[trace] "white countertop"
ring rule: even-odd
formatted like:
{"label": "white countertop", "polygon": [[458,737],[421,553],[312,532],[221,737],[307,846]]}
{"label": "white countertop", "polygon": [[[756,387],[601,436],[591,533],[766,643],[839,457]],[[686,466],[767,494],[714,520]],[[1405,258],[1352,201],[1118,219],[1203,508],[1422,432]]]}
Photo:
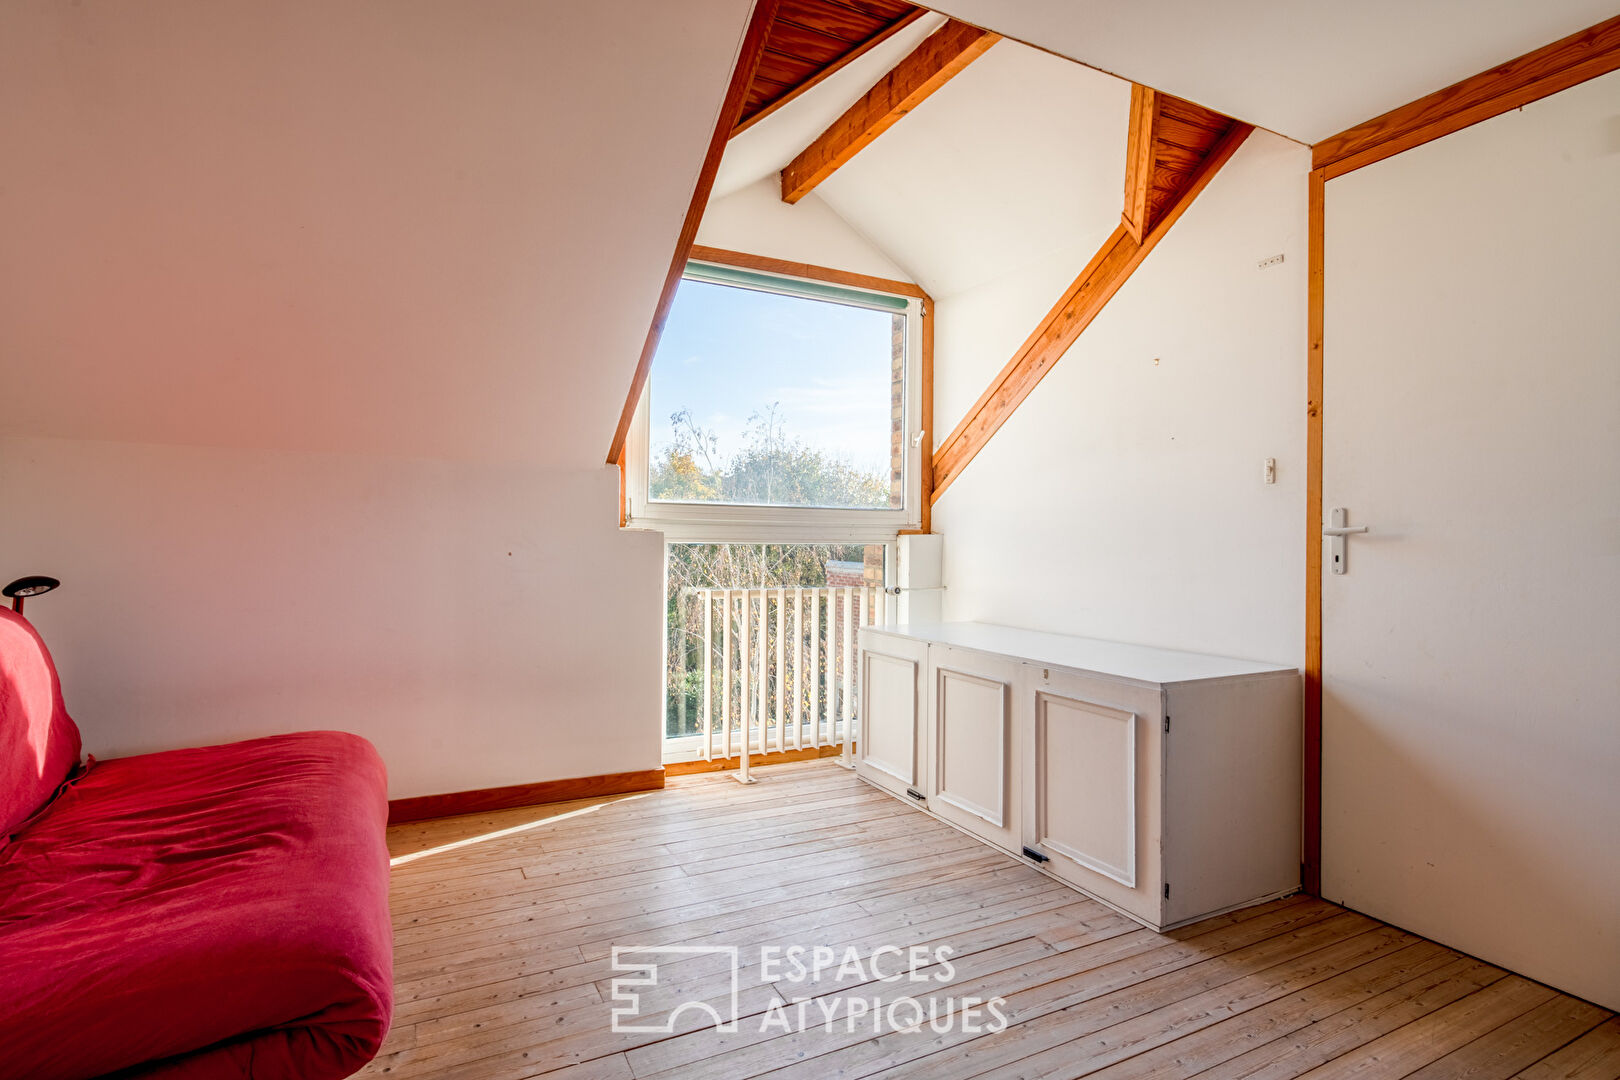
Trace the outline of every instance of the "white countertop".
{"label": "white countertop", "polygon": [[1045,665],[1158,685],[1283,672],[1297,674],[1297,669],[1290,666],[1021,629],[977,622],[945,622],[863,626],[861,633],[887,635],[974,650]]}

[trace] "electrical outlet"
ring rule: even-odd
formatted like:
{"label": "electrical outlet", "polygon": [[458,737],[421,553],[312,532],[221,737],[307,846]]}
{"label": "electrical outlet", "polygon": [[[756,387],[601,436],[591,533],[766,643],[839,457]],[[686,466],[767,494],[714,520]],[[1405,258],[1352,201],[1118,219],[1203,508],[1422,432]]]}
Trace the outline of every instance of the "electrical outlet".
{"label": "electrical outlet", "polygon": [[1285,260],[1285,255],[1280,253],[1270,257],[1260,260],[1257,265],[1259,269],[1265,269],[1275,265],[1282,264]]}

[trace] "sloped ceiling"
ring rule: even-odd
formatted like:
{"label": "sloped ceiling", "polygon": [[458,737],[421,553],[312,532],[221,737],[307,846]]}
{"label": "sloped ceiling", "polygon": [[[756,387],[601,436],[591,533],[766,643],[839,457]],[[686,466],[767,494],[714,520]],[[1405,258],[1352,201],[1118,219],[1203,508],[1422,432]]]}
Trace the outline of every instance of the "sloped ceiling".
{"label": "sloped ceiling", "polygon": [[1005,39],[985,53],[817,188],[826,203],[910,273],[919,284],[941,300],[1003,276],[1052,251],[1072,252],[1076,274],[1119,222],[1128,121],[1129,83]]}
{"label": "sloped ceiling", "polygon": [[629,385],[751,8],[750,0],[696,0],[625,7],[544,0],[292,0],[224,4],[213,0],[0,4],[0,236],[0,384],[7,394],[0,432],[48,436],[309,450],[598,468]]}
{"label": "sloped ceiling", "polygon": [[1130,79],[1308,143],[1600,21],[1614,0],[1558,0],[1533,6],[1514,0],[1374,0],[1352,5],[1253,0],[1217,5],[1176,0],[1145,4],[1113,0],[941,0],[936,12],[732,140],[721,167],[717,193],[736,191],[774,175],[949,14],[1008,36],[826,180],[817,190],[827,207],[940,300],[959,295],[1042,262],[1072,256],[1076,273],[1119,221]]}
{"label": "sloped ceiling", "polygon": [[[825,181],[815,193],[832,211],[939,300],[1013,272],[1052,252],[1070,254],[1075,275],[1119,222],[1130,90],[1125,81],[1006,39],[991,48]],[[716,203],[725,191],[776,178],[780,169],[943,19],[935,15],[920,35],[912,28],[864,59],[730,141],[721,166]],[[765,255],[787,231],[770,227],[763,223],[750,249]]]}
{"label": "sloped ceiling", "polygon": [[1189,100],[1308,144],[1613,16],[1615,0],[1275,0],[1153,0],[937,0],[936,10]]}
{"label": "sloped ceiling", "polygon": [[[777,259],[833,267],[846,271],[894,280],[909,280],[909,274],[835,212],[814,192],[792,206],[782,201],[779,180],[772,174],[733,194],[709,202],[696,238],[699,245],[727,250],[765,254]],[[761,242],[768,242],[768,250],[760,249]]]}

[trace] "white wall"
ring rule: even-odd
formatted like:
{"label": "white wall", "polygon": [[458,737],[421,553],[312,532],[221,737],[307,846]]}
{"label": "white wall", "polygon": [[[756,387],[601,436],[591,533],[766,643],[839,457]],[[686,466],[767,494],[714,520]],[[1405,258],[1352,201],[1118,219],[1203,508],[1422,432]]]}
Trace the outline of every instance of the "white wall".
{"label": "white wall", "polygon": [[792,205],[782,201],[779,180],[773,175],[708,204],[697,237],[698,244],[908,282],[911,276],[837,214],[814,192]]}
{"label": "white wall", "polygon": [[27,1],[0,5],[0,140],[8,157],[0,195],[0,434],[0,574],[53,573],[66,587],[32,607],[65,672],[67,698],[95,754],[117,754],[324,725],[358,731],[379,743],[400,796],[647,768],[658,764],[661,564],[655,536],[618,536],[615,482],[604,461],[752,5],[749,0],[700,0],[623,9],[551,0]]}
{"label": "white wall", "polygon": [[[1265,132],[1255,132],[1066,355],[934,506],[934,530],[945,533],[946,616],[1282,662],[1303,662],[1303,581],[1305,250],[1307,149]],[[969,333],[992,345],[971,361],[936,365],[936,400],[970,404],[1092,254],[1076,251],[1057,289],[1018,300],[1025,289],[998,282],[940,303],[940,333]],[[1049,286],[1059,267],[1035,262],[1026,273]],[[1262,484],[1262,462],[1277,458],[1278,483]],[[1285,263],[1260,271],[1259,259],[1283,253]]]}
{"label": "white wall", "polygon": [[1612,73],[1327,183],[1324,499],[1373,531],[1348,543],[1348,574],[1323,578],[1323,895],[1612,1008],[1620,1007],[1620,296],[1620,75]]}
{"label": "white wall", "polygon": [[0,222],[0,386],[30,407],[4,411],[0,431],[64,437],[312,450],[595,468],[604,461],[716,118],[751,0],[705,0],[622,9],[557,0],[287,0],[241,3],[189,0],[42,2],[0,4],[0,144],[9,147]]}
{"label": "white wall", "polygon": [[1082,254],[1090,240],[1088,236],[1054,251],[1028,257],[1013,270],[983,283],[937,299],[935,314],[935,447],[942,445],[990,383],[1067,290],[1091,256]]}
{"label": "white wall", "polygon": [[297,452],[219,449],[54,439],[0,438],[0,495],[7,509],[0,541],[0,576],[45,571],[63,579],[62,589],[31,602],[27,610],[57,657],[69,710],[84,731],[86,752],[106,757],[315,728],[338,728],[370,737],[388,765],[393,797],[655,768],[659,763],[662,537],[616,528],[617,472],[607,467],[588,472]]}

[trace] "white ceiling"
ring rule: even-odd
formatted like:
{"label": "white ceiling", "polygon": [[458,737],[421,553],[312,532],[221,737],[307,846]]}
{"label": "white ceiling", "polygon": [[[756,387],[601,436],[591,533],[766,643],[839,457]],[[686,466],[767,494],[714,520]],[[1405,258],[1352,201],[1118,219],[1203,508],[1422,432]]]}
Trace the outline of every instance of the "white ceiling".
{"label": "white ceiling", "polygon": [[1300,141],[1311,143],[1617,14],[1613,0],[1225,0],[930,0],[930,6],[962,19],[1210,107]]}
{"label": "white ceiling", "polygon": [[545,0],[302,0],[222,4],[214,0],[88,0],[82,3],[0,4],[0,343],[1,433],[594,467],[602,466],[750,12],[751,0],[701,0],[624,6]]}

